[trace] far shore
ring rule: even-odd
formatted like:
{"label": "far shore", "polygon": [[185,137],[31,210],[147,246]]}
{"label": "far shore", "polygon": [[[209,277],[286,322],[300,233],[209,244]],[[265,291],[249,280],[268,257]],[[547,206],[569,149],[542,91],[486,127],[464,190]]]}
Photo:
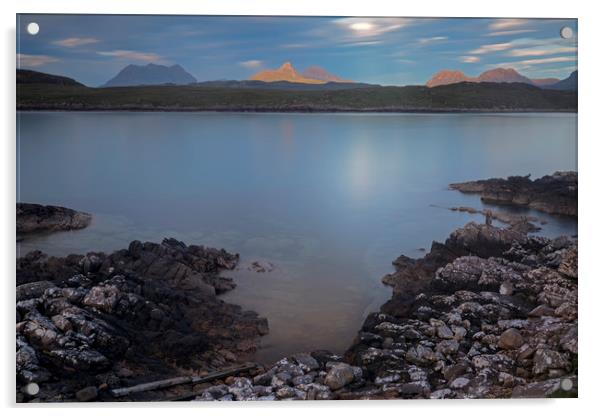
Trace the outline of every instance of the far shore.
{"label": "far shore", "polygon": [[30,107],[17,107],[17,111],[22,112],[185,112],[222,113],[226,112],[237,113],[300,113],[304,114],[311,113],[386,113],[413,114],[417,113],[426,114],[497,114],[501,113],[506,114],[519,113],[567,113],[578,114],[578,111],[569,109],[562,110],[529,108],[521,109],[466,109],[456,108],[452,109],[446,108],[439,109],[425,108],[367,108],[363,109],[351,108],[250,108],[243,107],[239,108],[228,108],[224,107],[212,108],[184,107],[137,107],[119,108],[97,107],[84,108]]}

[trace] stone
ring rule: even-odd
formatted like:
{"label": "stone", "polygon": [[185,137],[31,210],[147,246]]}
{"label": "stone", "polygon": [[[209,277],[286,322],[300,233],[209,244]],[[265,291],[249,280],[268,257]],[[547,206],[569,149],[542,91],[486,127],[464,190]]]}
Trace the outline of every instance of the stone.
{"label": "stone", "polygon": [[500,336],[498,343],[499,348],[507,350],[511,350],[520,348],[524,344],[524,340],[521,334],[517,329],[513,328],[509,328],[503,332]]}
{"label": "stone", "polygon": [[77,400],[81,402],[85,402],[94,401],[98,396],[98,391],[96,387],[94,386],[88,386],[76,392],[76,396]]}
{"label": "stone", "polygon": [[454,392],[450,389],[446,388],[444,389],[436,390],[430,394],[430,399],[441,399],[452,398],[454,394]]}
{"label": "stone", "polygon": [[566,356],[556,351],[549,349],[538,349],[535,353],[533,359],[533,375],[542,375],[553,369],[569,370],[570,364]]}
{"label": "stone", "polygon": [[459,377],[455,379],[448,385],[452,388],[455,389],[463,389],[469,385],[471,381],[467,378],[463,377]]}
{"label": "stone", "polygon": [[334,364],[324,379],[324,383],[332,390],[337,390],[347,385],[353,381],[355,376],[353,370],[350,365],[343,363]]}
{"label": "stone", "polygon": [[532,317],[553,316],[554,316],[555,312],[554,308],[552,308],[546,305],[539,305],[533,309],[529,312],[528,316]]}
{"label": "stone", "polygon": [[96,286],[90,289],[90,290],[83,300],[84,305],[96,308],[104,312],[111,313],[118,302],[120,293],[118,288],[111,285],[105,286]]}
{"label": "stone", "polygon": [[28,283],[16,286],[16,302],[18,302],[34,298],[38,298],[42,296],[46,290],[52,288],[56,288],[55,284],[49,281],[38,281],[34,282]]}
{"label": "stone", "polygon": [[320,368],[319,362],[313,357],[309,354],[305,353],[294,354],[293,358],[297,363],[300,368],[305,372],[316,370]]}
{"label": "stone", "polygon": [[500,285],[499,292],[502,296],[503,295],[509,296],[513,294],[514,289],[514,285],[509,281],[505,281]]}
{"label": "stone", "polygon": [[439,342],[436,347],[436,351],[446,355],[455,353],[457,352],[459,347],[459,343],[457,341],[453,340],[445,340],[440,342]]}

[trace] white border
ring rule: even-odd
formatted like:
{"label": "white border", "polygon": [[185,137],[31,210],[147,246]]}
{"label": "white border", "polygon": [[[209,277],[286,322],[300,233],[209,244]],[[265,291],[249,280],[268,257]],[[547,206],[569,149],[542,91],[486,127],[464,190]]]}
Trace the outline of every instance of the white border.
{"label": "white border", "polygon": [[15,196],[15,13],[109,13],[132,14],[218,14],[366,16],[509,17],[579,17],[579,156],[580,192],[579,226],[580,254],[580,337],[579,400],[523,400],[506,401],[496,400],[428,402],[423,401],[298,403],[272,405],[255,403],[194,406],[176,403],[177,413],[196,414],[221,414],[241,411],[247,414],[328,414],[341,411],[348,415],[359,415],[374,411],[385,414],[412,412],[447,415],[474,413],[493,415],[529,411],[551,415],[575,414],[595,406],[601,384],[601,348],[600,311],[597,307],[600,302],[599,239],[602,231],[598,212],[600,208],[600,166],[602,162],[600,126],[601,76],[602,70],[600,48],[602,16],[595,7],[596,2],[507,0],[496,2],[460,0],[434,1],[430,0],[410,1],[299,0],[295,1],[269,0],[188,1],[184,0],[113,0],[77,2],[65,0],[23,0],[8,4],[6,0],[2,3],[2,78],[4,86],[2,100],[2,124],[4,131],[2,139],[1,166],[3,202],[1,206],[2,236],[0,251],[2,270],[3,321],[1,374],[3,382],[0,388],[3,406],[10,406],[9,413],[27,414],[37,411],[66,414],[99,413],[124,414],[134,408],[144,408],[145,413],[161,415],[167,410],[165,405],[139,404],[82,406],[74,405],[53,405],[42,407],[14,407],[14,292],[15,248],[14,234]]}

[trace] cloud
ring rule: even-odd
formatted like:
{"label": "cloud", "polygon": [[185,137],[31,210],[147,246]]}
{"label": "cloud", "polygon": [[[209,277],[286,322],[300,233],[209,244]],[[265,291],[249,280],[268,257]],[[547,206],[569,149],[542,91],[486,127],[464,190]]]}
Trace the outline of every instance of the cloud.
{"label": "cloud", "polygon": [[464,56],[460,57],[461,62],[468,63],[476,63],[480,61],[480,58],[476,56]]}
{"label": "cloud", "polygon": [[489,29],[496,31],[511,29],[522,26],[530,22],[528,19],[496,19],[491,23],[489,25]]}
{"label": "cloud", "polygon": [[469,52],[471,54],[485,54],[495,52],[503,51],[509,49],[513,46],[513,44],[509,42],[505,43],[501,43],[484,45],[480,47]]}
{"label": "cloud", "polygon": [[239,62],[239,65],[245,68],[250,69],[255,69],[260,68],[263,64],[264,63],[260,60],[245,60],[247,61],[243,61]]}
{"label": "cloud", "polygon": [[23,54],[17,53],[17,65],[19,68],[24,67],[37,67],[56,62],[60,61],[60,59],[45,55],[37,55]]}
{"label": "cloud", "polygon": [[518,70],[523,70],[532,68],[537,66],[542,65],[565,62],[574,62],[576,66],[576,61],[575,57],[571,56],[562,56],[560,57],[550,57],[546,58],[530,59],[518,61],[497,63],[487,65],[488,68],[505,67],[511,67]]}
{"label": "cloud", "polygon": [[434,36],[436,37],[423,38],[419,39],[418,42],[419,44],[423,45],[427,45],[432,43],[444,41],[448,39],[448,37],[446,36]]}
{"label": "cloud", "polygon": [[72,48],[73,47],[81,46],[89,44],[98,43],[99,41],[98,39],[89,37],[77,38],[79,37],[71,37],[73,38],[68,38],[60,40],[54,41],[52,43],[60,46]]}
{"label": "cloud", "polygon": [[357,38],[364,38],[377,37],[389,32],[396,31],[405,27],[412,23],[414,19],[402,18],[341,18],[334,20],[336,26],[343,29],[350,35]]}
{"label": "cloud", "polygon": [[548,47],[535,48],[515,49],[511,50],[505,55],[513,57],[539,56],[552,55],[571,52],[576,52],[577,48],[573,46],[555,46],[557,47],[552,46]]}
{"label": "cloud", "polygon": [[533,29],[519,29],[517,30],[497,31],[486,34],[486,36],[491,36],[489,37],[498,36],[502,36],[513,35],[517,34],[534,32],[537,30]]}
{"label": "cloud", "polygon": [[150,62],[154,62],[163,61],[162,57],[154,53],[148,53],[135,51],[125,50],[116,50],[112,51],[105,51],[97,52],[99,55],[112,57],[116,57],[122,59],[139,61]]}
{"label": "cloud", "polygon": [[304,43],[288,43],[290,44],[286,44],[280,45],[280,48],[287,49],[292,49],[307,48],[311,46],[311,45]]}

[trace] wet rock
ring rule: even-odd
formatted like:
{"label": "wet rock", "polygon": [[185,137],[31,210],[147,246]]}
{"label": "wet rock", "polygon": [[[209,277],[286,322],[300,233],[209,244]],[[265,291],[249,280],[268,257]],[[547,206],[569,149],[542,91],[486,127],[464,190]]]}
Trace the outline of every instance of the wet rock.
{"label": "wet rock", "polygon": [[451,184],[449,188],[468,193],[479,193],[483,202],[521,205],[552,214],[557,214],[577,216],[577,172],[557,172],[532,181],[529,177],[513,176],[506,179],[492,179],[461,183]]}
{"label": "wet rock", "polygon": [[16,210],[16,214],[17,234],[23,234],[41,232],[47,232],[71,230],[85,228],[90,224],[92,218],[90,214],[73,210],[65,207],[24,203],[17,203]]}

